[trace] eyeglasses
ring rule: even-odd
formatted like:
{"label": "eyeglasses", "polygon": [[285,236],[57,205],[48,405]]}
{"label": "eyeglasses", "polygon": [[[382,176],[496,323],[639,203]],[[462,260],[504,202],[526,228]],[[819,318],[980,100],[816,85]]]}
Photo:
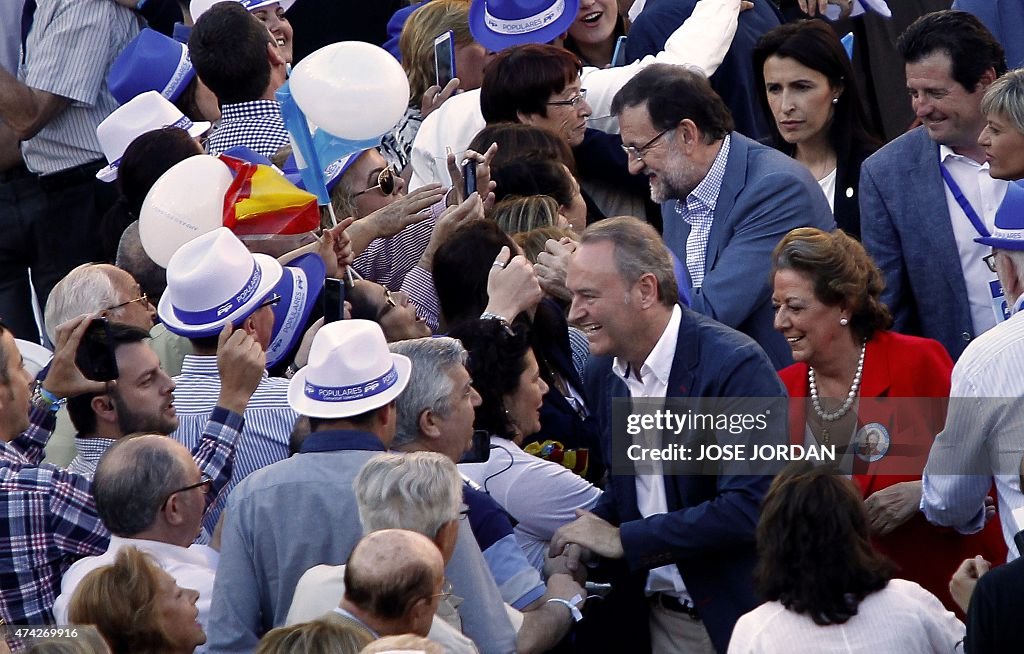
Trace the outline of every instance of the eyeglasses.
{"label": "eyeglasses", "polygon": [[643,163],[643,158],[646,153],[662,136],[675,129],[674,126],[662,131],[646,143],[640,147],[621,145],[622,149],[626,153],[628,158],[632,158],[639,162]]}
{"label": "eyeglasses", "polygon": [[470,510],[468,506],[462,503],[458,516],[458,520],[465,520],[468,516]]}
{"label": "eyeglasses", "polygon": [[555,106],[568,106],[575,109],[581,103],[585,101],[587,94],[587,89],[581,89],[576,95],[569,99],[565,100],[552,101],[546,102],[546,105]]}
{"label": "eyeglasses", "polygon": [[150,304],[146,293],[141,293],[140,296],[131,300],[103,309],[103,311],[113,311],[126,306],[133,303],[137,302],[141,302],[143,306],[149,306]]}
{"label": "eyeglasses", "polygon": [[385,288],[384,291],[384,295],[386,303],[390,308],[394,308],[398,306],[399,302],[395,299],[393,295],[389,289]]}
{"label": "eyeglasses", "polygon": [[992,253],[983,257],[982,258],[992,273],[993,272],[997,272],[996,265],[996,253]]}
{"label": "eyeglasses", "polygon": [[199,482],[174,490],[167,495],[161,507],[165,506],[171,497],[175,494],[206,486],[204,493],[207,505],[209,505],[210,501],[209,494],[212,488],[212,478],[205,473],[202,474]]}
{"label": "eyeglasses", "polygon": [[445,601],[454,594],[452,586],[450,582],[446,580],[444,584],[441,592],[430,595],[429,598],[439,597],[441,601]]}
{"label": "eyeglasses", "polygon": [[389,165],[380,171],[378,175],[377,184],[362,191],[355,193],[353,197],[357,197],[361,195],[380,188],[383,195],[388,196],[392,195],[397,189],[396,177],[397,173],[391,165]]}
{"label": "eyeglasses", "polygon": [[273,293],[257,306],[256,311],[265,307],[272,307],[281,301],[281,295]]}

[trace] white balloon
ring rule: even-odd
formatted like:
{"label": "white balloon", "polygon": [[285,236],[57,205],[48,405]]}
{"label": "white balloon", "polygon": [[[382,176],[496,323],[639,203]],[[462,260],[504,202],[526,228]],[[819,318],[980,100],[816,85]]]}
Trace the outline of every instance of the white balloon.
{"label": "white balloon", "polygon": [[214,156],[197,155],[179,162],[160,177],[148,193],[141,209],[139,225],[141,243],[149,257],[165,269],[173,254],[182,245],[223,225],[223,205],[226,192],[234,178],[227,165]]}
{"label": "white balloon", "polygon": [[409,104],[409,84],[405,72],[394,57],[378,46],[363,42],[349,41],[327,45],[304,58],[293,70],[289,80],[289,85],[295,102],[311,122],[332,135],[345,139],[358,140],[375,138],[389,131],[403,116]]}

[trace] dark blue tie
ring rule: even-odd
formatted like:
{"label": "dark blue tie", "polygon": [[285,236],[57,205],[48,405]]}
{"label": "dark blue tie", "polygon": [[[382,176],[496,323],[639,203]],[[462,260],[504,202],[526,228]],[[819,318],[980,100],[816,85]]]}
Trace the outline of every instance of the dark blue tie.
{"label": "dark blue tie", "polygon": [[24,64],[25,57],[27,38],[32,26],[35,12],[37,7],[36,0],[26,0],[22,14],[21,27],[22,61]]}

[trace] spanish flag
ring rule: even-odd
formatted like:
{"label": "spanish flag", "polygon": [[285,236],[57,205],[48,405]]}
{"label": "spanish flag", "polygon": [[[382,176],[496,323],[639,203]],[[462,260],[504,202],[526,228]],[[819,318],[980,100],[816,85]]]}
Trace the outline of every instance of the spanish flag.
{"label": "spanish flag", "polygon": [[298,188],[272,167],[253,163],[222,154],[219,158],[233,171],[234,180],[225,195],[223,224],[239,236],[252,235],[287,235],[300,234],[320,228],[320,216],[316,196]]}

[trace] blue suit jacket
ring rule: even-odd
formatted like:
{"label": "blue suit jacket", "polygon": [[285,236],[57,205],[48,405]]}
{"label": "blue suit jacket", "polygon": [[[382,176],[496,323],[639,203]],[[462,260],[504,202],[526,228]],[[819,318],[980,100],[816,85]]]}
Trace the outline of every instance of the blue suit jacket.
{"label": "blue suit jacket", "polygon": [[[664,475],[669,513],[643,518],[638,510],[635,476],[614,468],[604,493],[593,512],[620,527],[625,559],[636,581],[633,607],[642,606],[642,583],[649,569],[675,563],[718,652],[725,652],[735,621],[758,604],[751,575],[756,561],[754,537],[761,502],[771,480],[767,476],[727,474]],[[666,396],[684,398],[786,398],[786,391],[762,349],[749,338],[683,306],[677,344]],[[594,357],[588,366],[585,381],[605,447],[625,448],[627,436],[611,433],[613,399],[630,397],[624,382],[612,372],[612,357]],[[784,409],[772,414],[772,433],[780,443],[787,439]],[[646,633],[648,622],[635,619],[618,623],[624,631],[630,626]],[[665,436],[675,442],[686,442],[691,435]],[[625,634],[643,643],[643,634]],[[735,442],[750,438],[744,433]]]}
{"label": "blue suit jacket", "polygon": [[886,287],[881,298],[893,313],[895,331],[939,340],[955,361],[975,334],[965,283],[939,166],[938,145],[929,138],[924,127],[919,127],[894,140],[866,160],[862,166],[860,182],[861,227],[863,244],[885,276]]}
{"label": "blue suit jacket", "polygon": [[[835,223],[823,192],[806,168],[781,152],[733,132],[730,149],[707,246],[704,279],[700,288],[694,288],[688,278],[679,285],[691,287],[691,308],[750,336],[765,350],[777,370],[793,363],[791,349],[783,337],[774,329],[769,276],[772,250],[790,230],[800,227],[815,227],[828,231],[834,229]],[[691,228],[676,211],[677,200],[663,203],[663,236],[667,245],[682,261],[686,261],[686,242]]]}

